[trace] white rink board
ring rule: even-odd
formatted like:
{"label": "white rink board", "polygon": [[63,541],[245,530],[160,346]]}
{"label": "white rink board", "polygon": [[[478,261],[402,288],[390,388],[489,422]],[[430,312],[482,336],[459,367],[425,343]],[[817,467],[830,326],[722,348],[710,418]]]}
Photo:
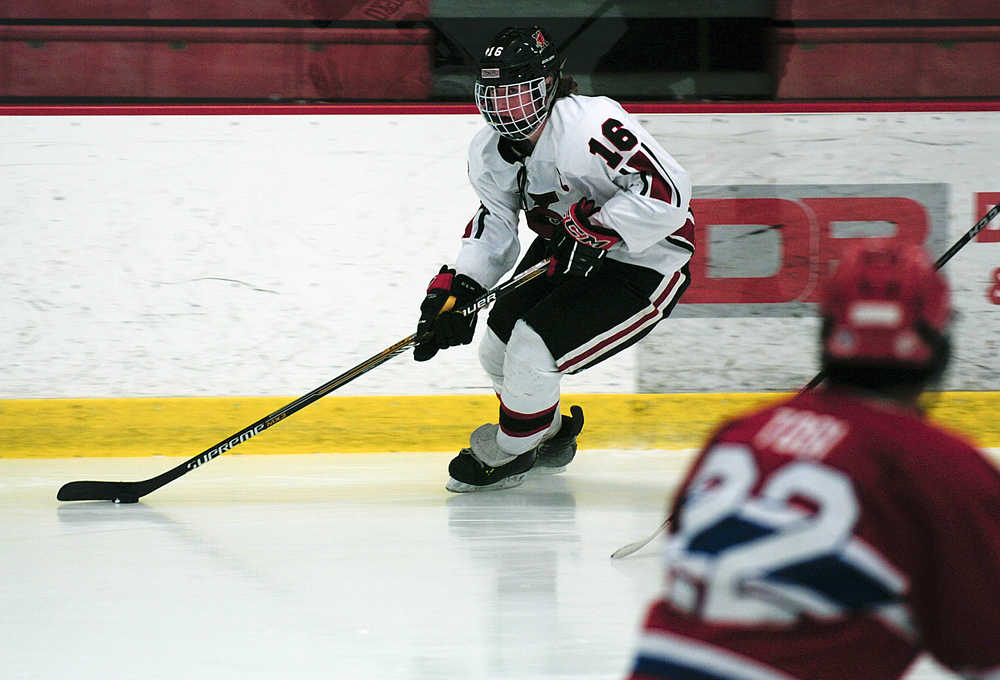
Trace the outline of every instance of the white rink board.
{"label": "white rink board", "polygon": [[[948,185],[947,246],[930,254],[937,258],[983,216],[974,213],[974,193],[1000,191],[1000,141],[1000,112],[949,113],[768,114],[640,116],[649,129],[691,172],[695,185],[883,185],[920,183]],[[759,318],[669,319],[658,326],[644,344],[638,381],[643,392],[745,392],[798,389],[815,375],[819,364],[813,339],[820,324],[812,318]],[[954,337],[955,354],[942,388],[959,390],[1000,390],[1000,307],[989,303],[990,274],[1000,266],[1000,243],[972,242],[956,254],[943,269],[952,287],[957,314]],[[1000,228],[1000,221],[994,219],[989,228]]]}
{"label": "white rink board", "polygon": [[[473,115],[328,116],[0,116],[0,316],[1,398],[300,395],[411,333],[426,283],[441,263],[453,261],[461,232],[478,205],[465,176],[465,148],[482,121]],[[843,114],[682,114],[638,116],[701,185],[745,185],[934,183],[948,185],[947,218],[950,244],[975,224],[973,193],[1000,190],[1000,112],[973,113]],[[679,318],[666,321],[637,349],[563,383],[565,392],[703,391],[721,392],[795,389],[815,374],[814,319],[770,318]],[[956,357],[946,389],[1000,389],[1000,307],[988,302],[989,274],[1000,265],[1000,243],[971,243],[946,266],[959,310]],[[368,395],[478,393],[489,390],[472,347],[449,350],[425,365],[402,356],[337,392]]]}

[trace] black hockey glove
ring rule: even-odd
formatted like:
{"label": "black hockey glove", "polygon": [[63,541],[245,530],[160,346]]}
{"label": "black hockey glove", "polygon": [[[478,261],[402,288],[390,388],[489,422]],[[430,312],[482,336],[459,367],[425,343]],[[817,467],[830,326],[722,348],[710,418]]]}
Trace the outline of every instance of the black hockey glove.
{"label": "black hockey glove", "polygon": [[614,230],[601,227],[590,222],[590,217],[597,212],[594,201],[587,199],[581,199],[571,207],[564,219],[562,225],[554,231],[549,244],[549,255],[552,259],[547,272],[548,276],[558,279],[567,276],[587,277],[599,269],[608,250],[622,239]]}
{"label": "black hockey glove", "polygon": [[476,314],[465,317],[455,312],[441,312],[449,297],[453,295],[456,299],[453,309],[460,309],[470,304],[488,291],[465,274],[456,274],[455,270],[444,265],[428,286],[427,293],[420,307],[420,316],[417,326],[414,359],[418,361],[428,361],[441,349],[461,344],[469,344],[473,338],[476,322]]}

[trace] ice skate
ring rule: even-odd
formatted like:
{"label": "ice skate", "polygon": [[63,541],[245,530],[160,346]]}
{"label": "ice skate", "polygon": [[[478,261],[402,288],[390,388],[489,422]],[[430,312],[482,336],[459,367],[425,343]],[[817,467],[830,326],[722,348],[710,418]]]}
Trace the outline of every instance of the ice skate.
{"label": "ice skate", "polygon": [[563,416],[560,430],[552,437],[543,441],[535,448],[536,458],[532,471],[537,473],[548,474],[556,474],[564,471],[575,456],[577,449],[576,439],[582,429],[584,422],[584,417],[581,407],[575,405],[570,408],[571,416]]}
{"label": "ice skate", "polygon": [[465,448],[449,463],[449,472],[450,478],[446,485],[447,490],[458,493],[498,490],[515,487],[523,483],[527,472],[535,462],[535,448],[515,457],[501,452],[496,443],[497,424],[488,424],[479,427],[470,435],[470,448]]}

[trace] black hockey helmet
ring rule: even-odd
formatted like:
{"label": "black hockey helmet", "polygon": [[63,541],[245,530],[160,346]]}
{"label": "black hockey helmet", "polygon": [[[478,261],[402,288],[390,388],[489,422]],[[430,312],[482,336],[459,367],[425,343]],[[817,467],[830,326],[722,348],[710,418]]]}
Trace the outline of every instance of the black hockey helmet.
{"label": "black hockey helmet", "polygon": [[536,25],[529,28],[509,27],[497,34],[486,48],[481,58],[475,85],[475,99],[477,107],[490,125],[506,138],[517,141],[526,139],[539,128],[548,116],[558,88],[563,63],[547,33]]}

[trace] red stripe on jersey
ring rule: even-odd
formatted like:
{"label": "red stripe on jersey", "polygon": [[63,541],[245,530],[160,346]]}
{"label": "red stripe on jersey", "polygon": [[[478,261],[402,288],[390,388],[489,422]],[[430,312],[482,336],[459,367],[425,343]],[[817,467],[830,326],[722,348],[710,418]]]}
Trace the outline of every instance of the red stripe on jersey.
{"label": "red stripe on jersey", "polygon": [[672,235],[683,239],[692,244],[692,246],[696,244],[695,230],[695,226],[692,220],[689,218],[685,223],[685,224],[675,231]]}
{"label": "red stripe on jersey", "polygon": [[476,229],[475,238],[481,238],[485,225],[484,223],[485,215],[489,213],[481,202],[479,207],[473,217],[468,223],[465,228],[462,238],[469,238],[473,236],[474,225],[478,223],[478,228]]}
{"label": "red stripe on jersey", "polygon": [[671,186],[652,162],[642,151],[637,151],[631,157],[627,165],[632,168],[648,174],[651,182],[650,196],[667,203],[672,203],[674,193]]}
{"label": "red stripe on jersey", "polygon": [[569,359],[557,367],[560,372],[564,371],[578,364],[611,345],[615,344],[628,337],[638,330],[642,329],[648,321],[664,313],[660,306],[673,295],[681,280],[681,271],[676,271],[661,295],[653,302],[654,309],[647,313],[624,329],[608,337],[593,347],[584,352]]}

